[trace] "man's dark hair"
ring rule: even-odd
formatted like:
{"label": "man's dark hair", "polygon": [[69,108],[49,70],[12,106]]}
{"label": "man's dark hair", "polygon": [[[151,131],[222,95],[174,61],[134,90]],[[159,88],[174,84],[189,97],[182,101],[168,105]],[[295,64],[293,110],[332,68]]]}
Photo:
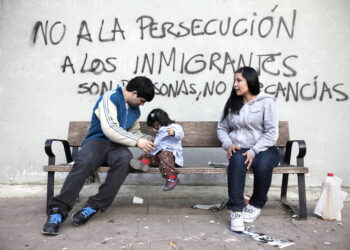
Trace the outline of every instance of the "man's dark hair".
{"label": "man's dark hair", "polygon": [[152,81],[148,78],[143,76],[139,76],[130,80],[126,87],[126,90],[130,92],[135,91],[137,92],[137,96],[146,99],[149,103],[154,97],[154,87]]}

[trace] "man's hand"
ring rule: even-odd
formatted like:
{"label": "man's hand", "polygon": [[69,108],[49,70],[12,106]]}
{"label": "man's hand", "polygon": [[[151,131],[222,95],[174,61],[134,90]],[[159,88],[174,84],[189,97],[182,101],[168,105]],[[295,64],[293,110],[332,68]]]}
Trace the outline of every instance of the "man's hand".
{"label": "man's hand", "polygon": [[142,150],[146,153],[150,153],[150,152],[154,151],[155,147],[155,144],[151,141],[149,141],[143,138],[139,138],[139,139],[136,145]]}
{"label": "man's hand", "polygon": [[254,156],[248,151],[247,151],[241,155],[248,157],[247,158],[245,162],[246,165],[247,163],[247,170],[249,170],[251,166],[254,159]]}
{"label": "man's hand", "polygon": [[228,147],[227,151],[227,155],[228,159],[232,156],[232,154],[236,152],[236,150],[240,150],[240,148],[233,144],[232,144]]}
{"label": "man's hand", "polygon": [[169,127],[168,126],[167,131],[170,136],[175,136],[175,132],[173,128]]}

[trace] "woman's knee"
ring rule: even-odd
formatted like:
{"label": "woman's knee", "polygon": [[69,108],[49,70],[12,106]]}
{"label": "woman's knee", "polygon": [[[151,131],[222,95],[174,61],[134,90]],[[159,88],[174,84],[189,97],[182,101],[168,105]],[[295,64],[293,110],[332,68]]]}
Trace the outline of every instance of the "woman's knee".
{"label": "woman's knee", "polygon": [[243,166],[246,159],[245,158],[240,151],[236,151],[236,153],[232,154],[232,155],[229,160],[229,166],[234,167],[232,168],[241,167]]}
{"label": "woman's knee", "polygon": [[258,155],[253,163],[258,169],[265,170],[269,170],[273,168],[278,165],[279,161],[279,157],[280,158],[278,149],[274,147],[262,152]]}
{"label": "woman's knee", "polygon": [[228,176],[233,176],[231,175],[237,176],[239,176],[244,175],[245,177],[246,171],[247,171],[245,166],[244,165],[244,161],[245,161],[243,157],[239,156],[236,156],[235,154],[233,155],[232,155],[230,159],[228,169],[227,167],[227,172]]}

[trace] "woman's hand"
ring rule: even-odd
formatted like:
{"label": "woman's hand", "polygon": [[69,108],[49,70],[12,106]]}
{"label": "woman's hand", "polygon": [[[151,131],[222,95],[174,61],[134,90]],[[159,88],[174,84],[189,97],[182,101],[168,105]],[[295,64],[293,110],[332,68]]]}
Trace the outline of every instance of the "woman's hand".
{"label": "woman's hand", "polygon": [[247,158],[245,162],[245,164],[247,165],[247,169],[248,171],[251,167],[252,163],[254,159],[254,156],[248,151],[247,151],[241,155],[248,157]]}
{"label": "woman's hand", "polygon": [[227,151],[227,155],[228,159],[232,156],[232,154],[236,152],[236,150],[240,150],[240,148],[233,144],[232,144],[228,147]]}

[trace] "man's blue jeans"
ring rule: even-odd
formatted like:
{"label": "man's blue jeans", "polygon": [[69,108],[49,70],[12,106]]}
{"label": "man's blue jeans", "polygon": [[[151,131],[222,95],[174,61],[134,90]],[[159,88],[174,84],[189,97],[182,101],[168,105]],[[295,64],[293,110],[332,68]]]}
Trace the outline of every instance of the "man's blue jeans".
{"label": "man's blue jeans", "polygon": [[[255,207],[262,208],[267,201],[267,194],[271,184],[273,168],[278,165],[280,157],[278,148],[274,146],[256,155],[254,159],[251,167],[254,173],[254,190],[249,203]],[[247,168],[245,163],[246,157],[242,155],[249,149],[239,149],[233,154],[229,160],[229,164],[227,172],[228,182],[228,188],[229,200],[227,204],[228,209],[236,211],[243,211],[244,192]]]}

